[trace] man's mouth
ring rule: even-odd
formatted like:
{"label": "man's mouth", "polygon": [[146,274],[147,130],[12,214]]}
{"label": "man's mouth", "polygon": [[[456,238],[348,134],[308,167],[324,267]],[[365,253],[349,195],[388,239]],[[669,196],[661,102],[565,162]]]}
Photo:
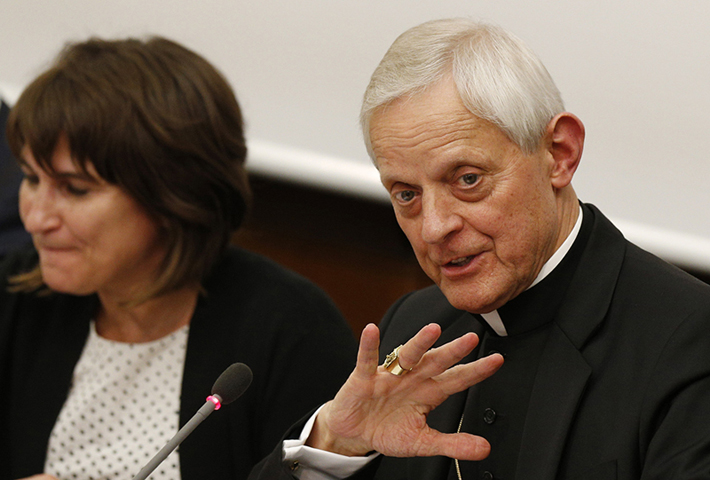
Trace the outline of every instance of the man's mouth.
{"label": "man's mouth", "polygon": [[467,264],[474,258],[473,254],[472,256],[462,257],[453,260],[447,263],[445,266],[459,267]]}

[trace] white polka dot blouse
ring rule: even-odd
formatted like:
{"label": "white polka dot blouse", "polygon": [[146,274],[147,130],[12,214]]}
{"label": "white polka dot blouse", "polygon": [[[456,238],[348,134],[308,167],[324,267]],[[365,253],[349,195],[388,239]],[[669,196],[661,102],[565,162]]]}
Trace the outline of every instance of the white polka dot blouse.
{"label": "white polka dot blouse", "polygon": [[[130,479],[149,461],[178,430],[181,386],[188,334],[188,325],[156,341],[136,344],[106,340],[96,333],[95,325],[92,321],[89,337],[74,371],[70,392],[51,433],[44,473],[53,475],[62,480],[105,480]],[[151,480],[180,480],[178,451],[174,451],[150,476]]]}

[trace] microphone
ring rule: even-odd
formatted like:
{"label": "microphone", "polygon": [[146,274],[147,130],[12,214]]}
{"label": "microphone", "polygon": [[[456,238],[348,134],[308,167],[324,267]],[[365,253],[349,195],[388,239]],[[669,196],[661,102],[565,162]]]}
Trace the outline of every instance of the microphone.
{"label": "microphone", "polygon": [[236,400],[248,389],[252,381],[253,375],[251,369],[243,363],[234,363],[225,370],[218,378],[213,385],[210,396],[208,396],[206,402],[198,411],[141,470],[132,480],[145,480],[159,464],[163,462],[168,455],[209,415],[214,411]]}

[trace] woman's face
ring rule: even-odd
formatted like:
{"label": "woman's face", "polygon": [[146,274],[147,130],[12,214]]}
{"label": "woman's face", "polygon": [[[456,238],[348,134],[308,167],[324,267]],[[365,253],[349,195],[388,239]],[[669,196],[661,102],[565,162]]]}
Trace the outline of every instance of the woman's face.
{"label": "woman's face", "polygon": [[40,168],[27,146],[23,151],[21,162],[25,177],[20,186],[20,214],[25,227],[31,235],[38,253],[44,282],[55,291],[80,295],[95,293],[112,296],[118,299],[129,299],[138,294],[154,280],[165,251],[158,225],[135,200],[119,187],[108,183],[99,177],[92,164],[88,164],[88,175],[75,165],[65,139],[60,139],[52,158],[52,165],[56,173],[51,175]]}

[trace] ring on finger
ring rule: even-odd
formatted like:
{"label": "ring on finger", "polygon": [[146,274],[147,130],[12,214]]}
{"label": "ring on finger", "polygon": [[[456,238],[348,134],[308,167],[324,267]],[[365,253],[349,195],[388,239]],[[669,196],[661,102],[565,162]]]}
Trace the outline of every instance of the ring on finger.
{"label": "ring on finger", "polygon": [[400,345],[394,349],[391,353],[386,356],[383,366],[388,372],[394,375],[399,376],[403,375],[408,372],[412,370],[412,368],[406,369],[401,366],[399,360],[399,352],[403,345]]}

